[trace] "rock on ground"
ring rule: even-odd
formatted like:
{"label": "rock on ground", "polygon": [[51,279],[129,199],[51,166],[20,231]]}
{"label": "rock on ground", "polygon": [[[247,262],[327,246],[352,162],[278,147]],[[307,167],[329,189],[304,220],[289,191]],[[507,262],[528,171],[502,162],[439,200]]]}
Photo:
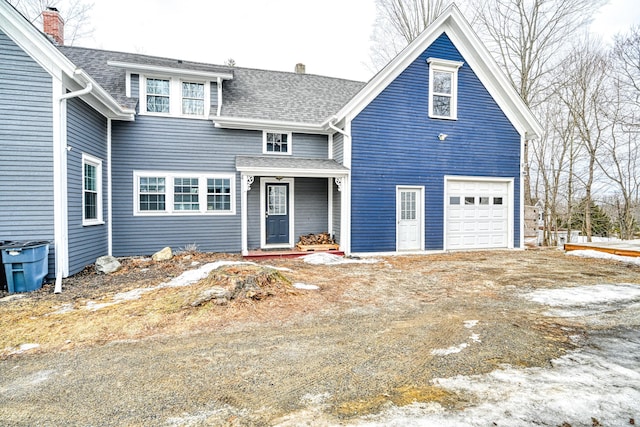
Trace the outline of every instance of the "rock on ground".
{"label": "rock on ground", "polygon": [[115,257],[111,256],[102,256],[96,259],[95,268],[98,273],[110,274],[117,271],[121,268],[121,264]]}

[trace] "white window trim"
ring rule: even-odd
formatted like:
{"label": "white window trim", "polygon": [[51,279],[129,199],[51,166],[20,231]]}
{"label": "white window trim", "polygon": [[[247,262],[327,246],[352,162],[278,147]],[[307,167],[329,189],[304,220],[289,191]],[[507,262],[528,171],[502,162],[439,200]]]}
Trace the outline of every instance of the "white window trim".
{"label": "white window trim", "polygon": [[[104,224],[103,217],[103,207],[102,168],[102,160],[98,158],[85,153],[83,153],[82,156],[81,172],[82,186],[81,184],[82,192],[82,225],[87,226],[100,225]],[[85,163],[96,167],[96,186],[97,198],[96,202],[97,218],[93,219],[85,219],[85,197],[84,174]]]}
{"label": "white window trim", "polygon": [[[139,74],[139,96],[140,102],[139,115],[145,115],[167,117],[177,117],[195,119],[203,119],[208,120],[211,107],[211,86],[210,81],[197,78],[193,78],[152,74]],[[169,113],[160,113],[147,111],[147,79],[156,79],[169,80]],[[182,114],[182,82],[197,83],[204,84],[204,114],[200,115]]]}
{"label": "white window trim", "polygon": [[[279,130],[263,130],[263,154],[276,155],[280,155],[284,156],[288,155],[292,155],[293,150],[293,146],[292,132],[283,131]],[[267,134],[271,133],[282,134],[287,134],[287,152],[281,152],[267,151]]]}
{"label": "white window trim", "polygon": [[[192,172],[141,171],[140,171],[133,171],[134,188],[133,205],[133,216],[188,216],[195,215],[218,216],[227,216],[236,214],[236,195],[235,174]],[[140,211],[139,206],[139,201],[140,191],[139,186],[141,177],[160,177],[165,178],[165,211]],[[198,178],[198,194],[199,210],[174,210],[174,178]],[[230,197],[231,209],[228,211],[211,211],[207,210],[207,179],[216,178],[229,179],[230,183]]]}
{"label": "white window trim", "polygon": [[[449,120],[457,120],[458,80],[458,69],[465,63],[458,61],[454,61],[435,58],[428,58],[427,62],[429,65],[429,98],[428,113],[430,118],[444,119]],[[436,71],[452,73],[451,90],[451,95],[450,116],[445,116],[435,115],[433,112],[433,95],[434,97],[433,84],[434,79],[432,74]]]}

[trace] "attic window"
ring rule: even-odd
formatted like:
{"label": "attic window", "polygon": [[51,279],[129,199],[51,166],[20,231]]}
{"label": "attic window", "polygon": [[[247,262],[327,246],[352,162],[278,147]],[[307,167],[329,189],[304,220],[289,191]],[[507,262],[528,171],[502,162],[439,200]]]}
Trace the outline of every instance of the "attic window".
{"label": "attic window", "polygon": [[457,80],[458,70],[463,64],[463,62],[453,61],[434,58],[428,58],[427,61],[429,65],[429,117],[434,118],[457,120]]}

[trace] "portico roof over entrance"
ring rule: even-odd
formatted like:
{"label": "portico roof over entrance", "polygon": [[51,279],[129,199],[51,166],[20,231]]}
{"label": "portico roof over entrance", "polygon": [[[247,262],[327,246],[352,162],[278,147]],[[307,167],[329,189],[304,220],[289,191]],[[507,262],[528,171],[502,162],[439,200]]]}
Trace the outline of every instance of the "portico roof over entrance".
{"label": "portico roof over entrance", "polygon": [[344,176],[349,174],[349,169],[332,159],[318,159],[298,158],[279,156],[236,156],[236,170],[246,175],[265,176],[309,177],[329,177]]}

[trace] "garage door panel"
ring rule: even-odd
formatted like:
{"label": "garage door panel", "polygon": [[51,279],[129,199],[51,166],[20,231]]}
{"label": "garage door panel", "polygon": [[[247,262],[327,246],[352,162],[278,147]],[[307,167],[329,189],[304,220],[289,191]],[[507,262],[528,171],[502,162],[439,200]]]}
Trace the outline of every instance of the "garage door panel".
{"label": "garage door panel", "polygon": [[446,233],[447,249],[468,249],[508,247],[508,217],[509,183],[504,181],[470,180],[447,180],[447,193],[445,199],[448,202],[445,227]]}

